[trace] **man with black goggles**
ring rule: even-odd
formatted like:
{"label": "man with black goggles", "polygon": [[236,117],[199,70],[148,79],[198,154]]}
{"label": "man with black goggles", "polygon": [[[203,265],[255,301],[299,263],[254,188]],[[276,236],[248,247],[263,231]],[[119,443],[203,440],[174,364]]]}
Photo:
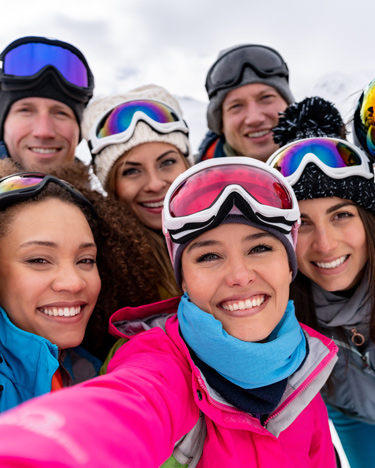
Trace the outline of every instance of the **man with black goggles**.
{"label": "man with black goggles", "polygon": [[235,156],[246,156],[265,161],[278,147],[273,140],[272,128],[277,125],[279,113],[285,110],[288,105],[295,101],[289,87],[289,71],[287,65],[279,53],[270,47],[252,44],[236,46],[220,52],[219,56],[208,72],[206,80],[206,89],[210,100],[207,112],[207,122],[210,130],[207,134],[200,147],[197,161],[218,157]]}
{"label": "man with black goggles", "polygon": [[0,158],[10,157],[25,169],[32,168],[48,172],[51,167],[74,161],[76,147],[80,140],[80,125],[84,109],[93,95],[94,85],[94,78],[86,59],[78,49],[66,42],[40,37],[23,37],[12,42],[0,53],[0,140],[4,140],[0,147]]}

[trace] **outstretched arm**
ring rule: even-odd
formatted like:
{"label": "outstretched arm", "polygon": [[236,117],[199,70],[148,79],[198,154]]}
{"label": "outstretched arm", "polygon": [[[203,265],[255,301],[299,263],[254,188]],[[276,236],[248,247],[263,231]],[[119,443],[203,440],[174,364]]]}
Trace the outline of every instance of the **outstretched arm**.
{"label": "outstretched arm", "polygon": [[34,400],[4,414],[0,419],[0,466],[4,468],[11,467],[62,467],[67,468],[88,467],[92,468],[103,467],[119,468],[141,466],[158,467],[168,458],[173,449],[174,443],[191,429],[199,418],[199,409],[192,403],[191,388],[191,374],[183,358],[177,353],[174,345],[164,334],[160,333],[159,348],[155,350],[155,339],[151,336],[158,331],[153,330],[134,339],[117,352],[110,366],[110,373],[79,385]]}

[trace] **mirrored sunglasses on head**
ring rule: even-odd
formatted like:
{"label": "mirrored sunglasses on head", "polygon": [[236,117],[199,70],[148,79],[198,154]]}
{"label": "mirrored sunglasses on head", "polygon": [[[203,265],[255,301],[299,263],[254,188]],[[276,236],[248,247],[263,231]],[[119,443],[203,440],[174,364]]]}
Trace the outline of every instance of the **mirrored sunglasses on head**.
{"label": "mirrored sunglasses on head", "polygon": [[92,213],[96,218],[97,214],[95,209],[88,199],[69,183],[51,175],[37,172],[25,172],[21,173],[13,174],[0,179],[0,209],[20,201],[30,199],[40,194],[48,183],[54,183],[62,187],[66,190],[79,202],[89,208]]}
{"label": "mirrored sunglasses on head", "polygon": [[189,132],[187,124],[177,112],[168,105],[160,101],[154,100],[140,99],[138,100],[126,101],[117,105],[113,108],[101,115],[90,131],[89,146],[92,154],[95,155],[107,146],[114,144],[125,143],[133,136],[137,123],[142,121],[149,125],[154,131],[161,134],[165,134],[177,131],[181,131],[188,136]]}
{"label": "mirrored sunglasses on head", "polygon": [[260,45],[251,44],[236,47],[229,50],[219,57],[208,72],[205,85],[209,98],[213,97],[220,90],[235,86],[241,82],[243,73],[246,67],[253,69],[258,76],[265,78],[273,76],[278,76],[285,77],[287,81],[289,77],[289,71],[287,65],[279,53],[275,50],[269,47]]}

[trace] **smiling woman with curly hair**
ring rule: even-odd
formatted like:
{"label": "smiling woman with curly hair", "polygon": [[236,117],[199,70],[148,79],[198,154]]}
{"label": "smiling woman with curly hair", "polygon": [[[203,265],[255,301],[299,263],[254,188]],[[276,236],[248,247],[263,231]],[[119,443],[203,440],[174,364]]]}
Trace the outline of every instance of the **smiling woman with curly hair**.
{"label": "smiling woman with curly hair", "polygon": [[[137,306],[149,303],[159,299],[160,271],[159,264],[144,227],[125,205],[107,197],[89,188],[89,173],[86,167],[78,163],[51,171],[55,176],[71,184],[83,194],[93,205],[98,215],[92,228],[95,240],[98,247],[97,263],[102,285],[98,300],[88,325],[83,343],[84,347],[102,360],[105,358],[110,348],[115,341],[107,332],[109,316],[120,307],[129,306]],[[9,160],[0,160],[0,178],[20,171],[19,167],[15,165]],[[0,213],[0,225],[2,221]]]}

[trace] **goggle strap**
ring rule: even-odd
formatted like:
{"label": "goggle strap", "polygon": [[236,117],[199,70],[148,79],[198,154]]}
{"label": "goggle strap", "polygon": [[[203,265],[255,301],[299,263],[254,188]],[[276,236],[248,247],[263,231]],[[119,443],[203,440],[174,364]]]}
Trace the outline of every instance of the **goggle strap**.
{"label": "goggle strap", "polygon": [[97,212],[89,200],[69,183],[51,175],[47,175],[40,173],[18,173],[4,178],[0,180],[0,185],[4,181],[18,176],[22,178],[30,177],[41,178],[40,182],[33,185],[14,189],[0,193],[0,206],[7,206],[15,202],[21,201],[30,198],[30,194],[37,195],[42,192],[45,186],[49,183],[54,183],[62,187],[70,193],[75,199],[80,201],[84,205],[88,207],[93,215],[97,218]]}
{"label": "goggle strap", "polygon": [[225,83],[216,85],[214,89],[208,92],[208,96],[210,99],[221,90],[229,87],[230,86],[234,86],[240,83],[246,68],[249,68],[255,72],[259,76],[263,78],[268,78],[276,76],[282,77],[286,78],[286,80],[289,84],[289,77],[281,72],[274,72],[268,73],[259,69],[252,64],[247,62],[244,62],[238,71],[236,75],[230,83],[231,84]]}
{"label": "goggle strap", "polygon": [[[273,217],[267,217],[258,212],[257,213],[257,217],[265,224],[270,224],[271,226],[275,224],[279,225],[288,225],[291,229],[295,221],[291,221],[287,219],[284,217],[279,216]],[[286,234],[290,232],[290,230],[282,229],[284,228],[279,227],[278,230],[283,233]]]}
{"label": "goggle strap", "polygon": [[10,80],[3,76],[1,79],[1,89],[5,91],[24,91],[36,87],[45,79],[49,77],[54,79],[54,84],[58,86],[63,93],[75,100],[83,103],[87,103],[88,99],[92,96],[93,92],[91,88],[82,88],[71,83],[53,66],[50,65],[45,67],[31,77],[14,77]]}
{"label": "goggle strap", "polygon": [[[220,225],[234,206],[234,200],[228,197],[226,201],[222,205],[216,215],[211,217],[210,219],[203,222],[186,223],[181,229],[175,230],[168,230],[171,238],[173,241],[179,244],[182,244],[191,240],[197,237],[197,230],[201,234],[216,227]],[[182,237],[174,237],[179,233],[189,231]]]}

